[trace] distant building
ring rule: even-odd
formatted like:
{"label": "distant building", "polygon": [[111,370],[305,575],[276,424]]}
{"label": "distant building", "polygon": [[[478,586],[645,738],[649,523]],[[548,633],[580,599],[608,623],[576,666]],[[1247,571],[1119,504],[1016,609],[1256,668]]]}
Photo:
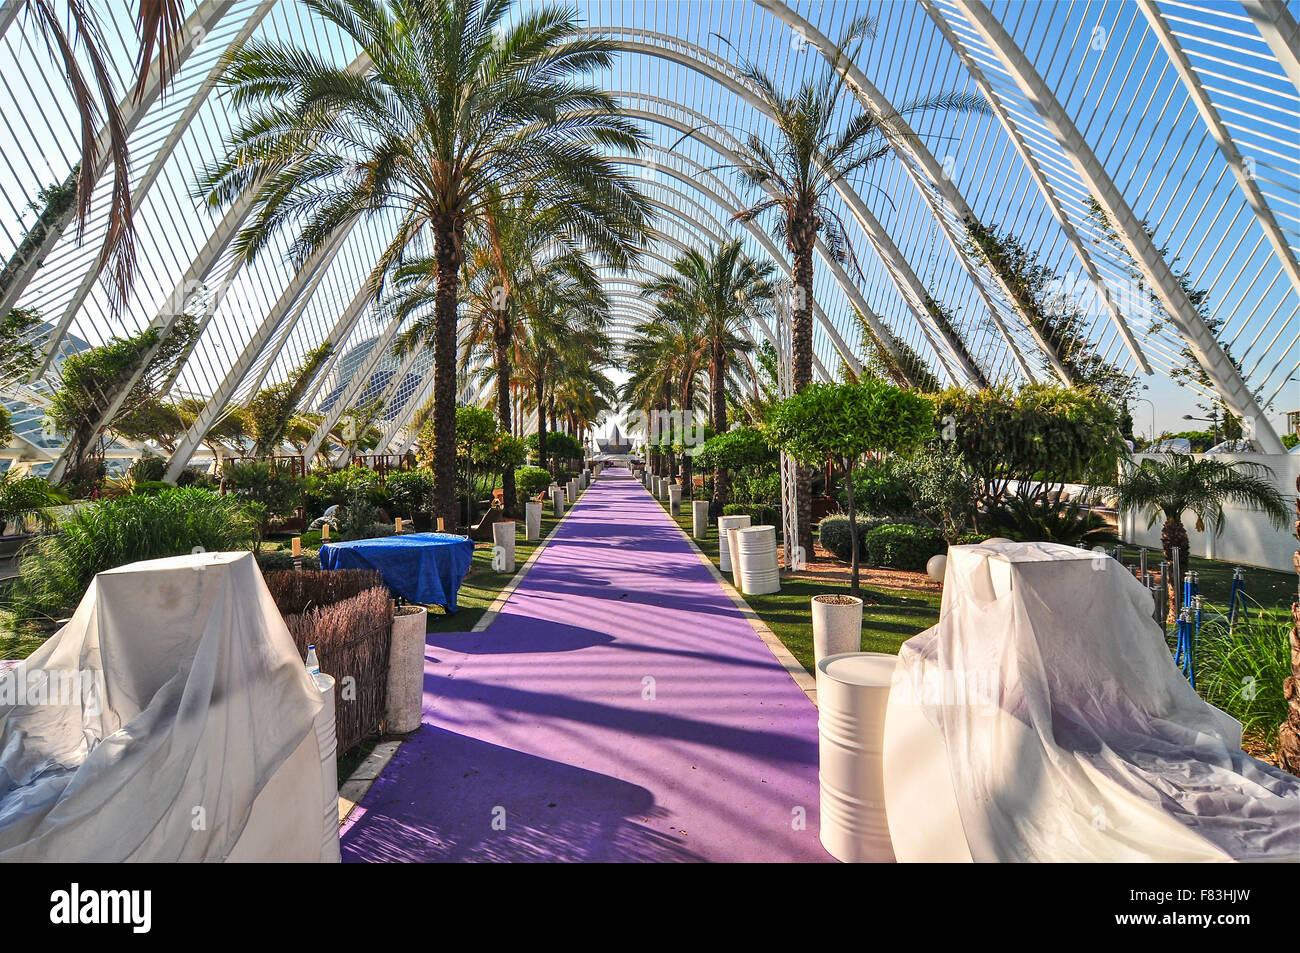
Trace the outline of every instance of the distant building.
{"label": "distant building", "polygon": [[625,455],[630,454],[633,448],[632,442],[622,437],[617,426],[614,424],[610,438],[603,438],[597,437],[596,441],[601,454],[612,455]]}

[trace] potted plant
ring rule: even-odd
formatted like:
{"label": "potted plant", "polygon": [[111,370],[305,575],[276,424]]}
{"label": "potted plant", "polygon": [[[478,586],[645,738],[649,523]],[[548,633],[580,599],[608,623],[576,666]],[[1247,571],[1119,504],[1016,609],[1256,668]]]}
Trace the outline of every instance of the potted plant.
{"label": "potted plant", "polygon": [[[918,446],[934,432],[932,404],[925,398],[874,378],[865,379],[841,384],[812,384],[774,407],[768,419],[768,438],[801,464],[812,467],[831,457],[844,468],[849,515],[851,581],[849,595],[829,594],[812,598],[814,648],[821,646],[834,651],[856,651],[860,646],[862,607],[860,592],[859,547],[854,494],[854,470],[858,460],[868,452],[901,452]],[[800,513],[800,520],[808,518],[809,513]],[[842,650],[833,646],[848,645]]]}

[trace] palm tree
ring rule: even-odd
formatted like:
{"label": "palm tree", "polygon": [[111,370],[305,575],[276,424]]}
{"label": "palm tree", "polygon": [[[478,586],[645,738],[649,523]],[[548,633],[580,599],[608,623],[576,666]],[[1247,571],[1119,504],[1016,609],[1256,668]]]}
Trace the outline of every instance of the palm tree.
{"label": "palm tree", "polygon": [[528,285],[517,289],[516,301],[526,316],[526,332],[522,337],[514,361],[518,382],[526,389],[535,405],[540,467],[547,468],[547,418],[551,417],[553,426],[557,388],[566,380],[585,378],[595,380],[595,369],[604,363],[612,345],[603,328],[608,324],[610,309],[608,298],[599,284],[589,284],[571,275],[559,275],[554,282]]}
{"label": "palm tree", "polygon": [[[1196,529],[1203,532],[1209,524],[1216,533],[1221,531],[1225,522],[1223,506],[1227,503],[1262,512],[1279,529],[1285,526],[1289,514],[1284,499],[1268,478],[1274,474],[1270,467],[1246,461],[1228,461],[1182,454],[1170,454],[1145,459],[1122,475],[1117,485],[1099,490],[1101,496],[1115,496],[1119,508],[1151,509],[1150,525],[1163,514],[1161,541],[1165,560],[1172,565],[1172,551],[1176,546],[1184,556],[1184,567],[1189,553],[1189,537],[1181,518],[1189,510],[1196,518]],[[1176,587],[1181,581],[1172,579],[1168,596],[1172,613],[1176,611]]]}
{"label": "palm tree", "polygon": [[[756,90],[777,125],[772,145],[752,133],[744,141],[738,170],[743,180],[764,193],[755,203],[733,215],[737,221],[750,222],[771,209],[777,213],[776,232],[792,254],[793,288],[791,340],[794,390],[798,392],[811,383],[814,288],[813,255],[820,235],[830,255],[858,267],[845,222],[827,197],[837,184],[891,154],[891,141],[906,136],[904,117],[923,111],[988,111],[988,105],[978,96],[947,92],[906,104],[895,114],[885,115],[863,109],[846,118],[841,106],[849,91],[846,84],[848,68],[862,42],[874,34],[874,21],[865,17],[851,22],[831,61],[818,76],[804,80],[795,94],[787,96],[761,66],[746,61],[740,72]],[[800,546],[812,554],[810,473],[801,466],[798,483]]]}
{"label": "palm tree", "polygon": [[[529,289],[568,282],[591,289],[599,283],[592,262],[598,261],[625,269],[647,236],[643,222],[620,219],[616,208],[600,228],[591,228],[590,219],[566,205],[552,204],[538,191],[530,188],[488,203],[481,221],[468,233],[463,298],[467,305],[468,327],[461,358],[462,369],[476,361],[483,370],[482,379],[495,385],[497,414],[502,431],[512,430],[511,369],[516,338],[525,331],[526,303],[534,299]],[[515,510],[516,498],[513,469],[503,474],[503,499],[508,512]]]}
{"label": "palm tree", "polygon": [[[672,273],[645,282],[642,287],[643,294],[693,310],[702,320],[702,331],[708,344],[708,371],[710,380],[709,423],[715,435],[728,430],[726,382],[733,355],[748,355],[754,348],[745,332],[750,318],[755,311],[765,311],[771,307],[774,292],[772,280],[776,267],[770,262],[758,262],[745,253],[738,238],[706,251],[692,250],[674,260]],[[719,467],[714,473],[714,498],[719,508],[729,500],[728,474]]]}
{"label": "palm tree", "polygon": [[383,294],[385,278],[415,249],[432,245],[434,297],[434,513],[456,519],[455,409],[457,385],[457,315],[467,232],[481,222],[494,201],[525,187],[585,218],[592,233],[609,230],[609,244],[619,244],[618,222],[644,223],[647,205],[610,156],[614,150],[638,153],[644,136],[618,112],[617,100],[586,79],[613,64],[613,45],[609,40],[581,36],[572,12],[542,7],[510,18],[510,0],[382,0],[342,3],[332,0],[302,0],[312,11],[354,41],[370,61],[364,74],[339,67],[307,51],[267,43],[249,44],[234,57],[224,78],[234,107],[251,111],[232,133],[227,156],[201,176],[198,187],[215,207],[230,203],[250,183],[261,183],[252,220],[237,239],[238,250],[251,259],[281,230],[296,230],[291,256],[303,263],[358,218],[397,219],[393,236],[369,277],[377,299]]}
{"label": "palm tree", "polygon": [[669,449],[665,461],[652,448],[652,469],[658,470],[666,462],[670,479],[677,476],[677,448],[682,438],[676,427],[654,427],[656,411],[671,414],[675,407],[683,422],[698,411],[699,383],[709,362],[712,349],[706,330],[706,319],[691,300],[659,300],[654,315],[637,325],[634,338],[623,346],[629,376],[624,385],[622,396],[624,402],[639,412],[647,422],[647,441],[666,438]]}

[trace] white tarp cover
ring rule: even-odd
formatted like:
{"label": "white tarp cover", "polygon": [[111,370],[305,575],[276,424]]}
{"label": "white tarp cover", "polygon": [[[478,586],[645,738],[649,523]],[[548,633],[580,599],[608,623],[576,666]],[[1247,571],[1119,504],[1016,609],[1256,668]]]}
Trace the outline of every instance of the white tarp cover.
{"label": "white tarp cover", "polygon": [[[131,564],[97,575],[71,620],[11,674],[0,676],[0,861],[204,861],[225,859],[241,836],[258,792],[307,736],[322,702],[250,553],[207,553]],[[307,810],[315,819],[315,852],[320,853],[318,806],[286,804],[284,810]]]}
{"label": "white tarp cover", "polygon": [[1300,860],[1300,779],[1248,757],[1240,748],[1241,724],[1202,700],[1176,667],[1152,611],[1151,597],[1130,573],[1108,556],[1048,543],[998,543],[950,548],[939,624],[903,644],[899,667],[913,685],[926,718],[943,734],[956,801],[974,861]]}

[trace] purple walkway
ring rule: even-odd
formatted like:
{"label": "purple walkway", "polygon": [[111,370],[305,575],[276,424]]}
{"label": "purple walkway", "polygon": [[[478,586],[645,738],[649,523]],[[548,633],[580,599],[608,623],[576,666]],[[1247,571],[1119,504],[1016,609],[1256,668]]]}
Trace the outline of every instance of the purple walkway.
{"label": "purple walkway", "polygon": [[484,632],[429,635],[424,724],[403,746],[349,820],[343,834],[343,857],[350,861],[829,861],[819,842],[816,709],[757,637],[657,503],[624,471],[616,470],[595,481],[491,626]]}

